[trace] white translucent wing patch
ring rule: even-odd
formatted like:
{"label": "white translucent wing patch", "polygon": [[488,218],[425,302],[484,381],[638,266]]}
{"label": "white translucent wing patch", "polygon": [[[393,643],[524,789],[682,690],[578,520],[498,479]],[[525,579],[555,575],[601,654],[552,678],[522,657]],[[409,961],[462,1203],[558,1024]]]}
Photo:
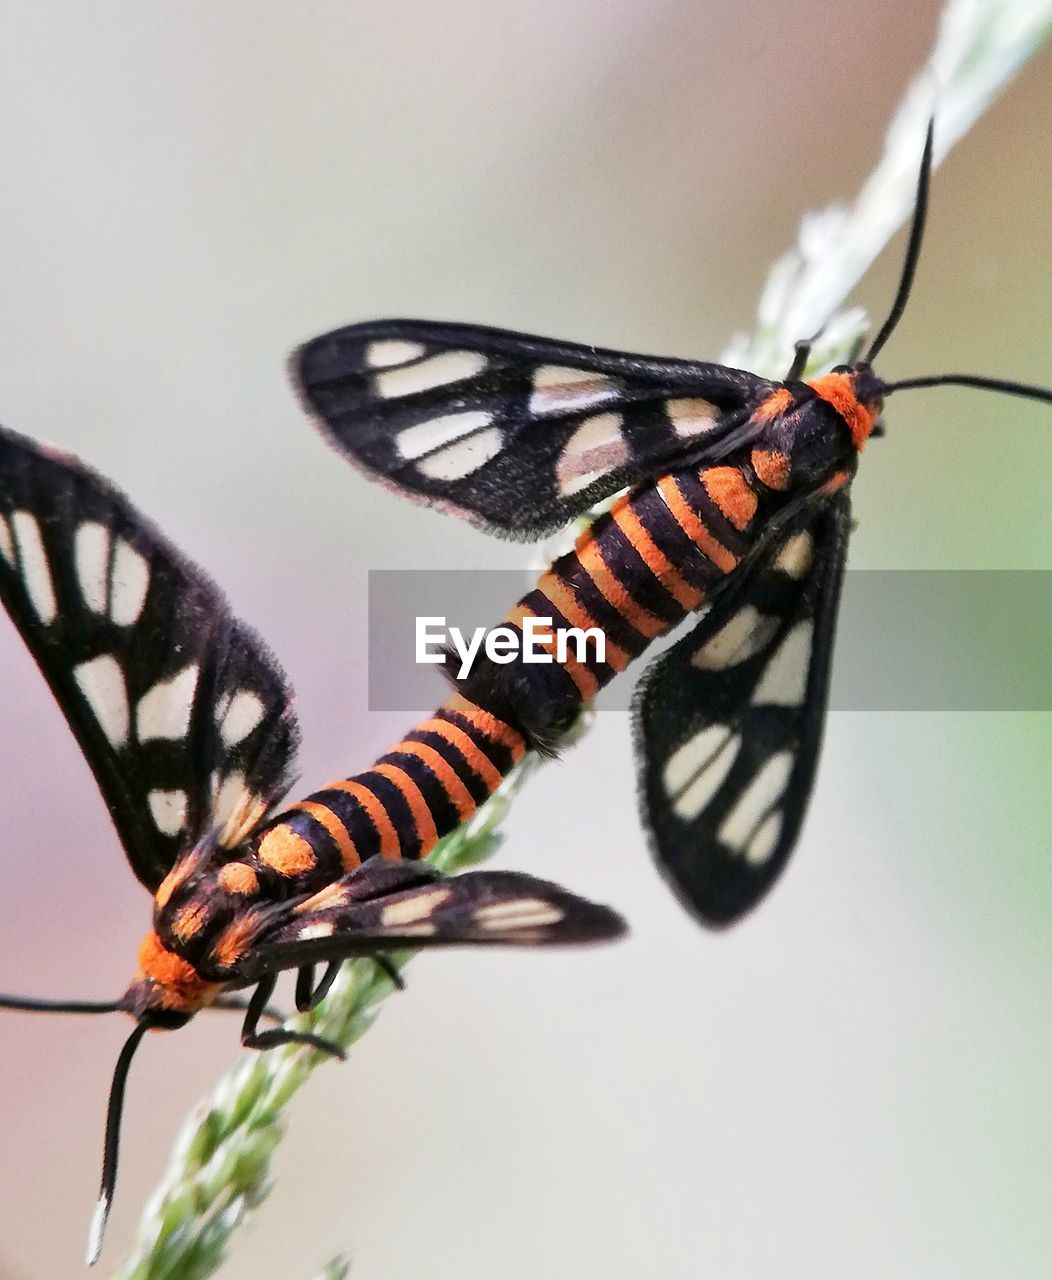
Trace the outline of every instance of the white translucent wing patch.
{"label": "white translucent wing patch", "polygon": [[740,736],[723,724],[712,724],[701,730],[675,751],[665,766],[663,780],[666,792],[676,814],[686,822],[695,819],[710,802],[729,775],[742,745]]}
{"label": "white translucent wing patch", "polygon": [[16,542],[23,581],[31,604],[39,620],[47,626],[56,618],[57,606],[53,582],[37,519],[29,512],[20,510],[12,513],[11,522]]}
{"label": "white translucent wing patch", "polygon": [[775,559],[773,567],[778,571],[796,580],[802,580],[810,570],[813,562],[815,546],[813,534],[808,529],[799,531],[788,538]]}
{"label": "white translucent wing patch", "polygon": [[380,918],[381,925],[386,928],[394,928],[417,923],[430,917],[434,911],[451,897],[452,892],[449,888],[441,887],[391,903],[383,908]]}
{"label": "white translucent wing patch", "polygon": [[151,815],[158,830],[163,834],[169,836],[176,836],[185,826],[187,815],[188,798],[186,792],[180,789],[167,790],[155,789],[148,792],[148,803]]}
{"label": "white translucent wing patch", "polygon": [[752,780],[740,793],[734,805],[717,830],[717,839],[734,855],[746,854],[751,862],[762,862],[773,850],[777,841],[777,830],[773,831],[774,839],[770,838],[772,830],[771,822],[782,800],[792,771],[794,760],[793,753],[788,750],[777,752],[766,761]]}
{"label": "white translucent wing patch", "polygon": [[772,704],[787,707],[799,707],[803,702],[807,691],[814,631],[813,620],[807,619],[794,624],[771,657],[753,694],[752,700],[755,705]]}
{"label": "white translucent wing patch", "polygon": [[617,382],[593,370],[562,366],[542,365],[534,372],[528,412],[535,417],[582,411],[617,399],[622,391]]}
{"label": "white translucent wing patch", "polygon": [[717,425],[720,413],[716,406],[705,399],[696,398],[680,398],[669,400],[666,404],[666,412],[673,429],[678,437],[689,438],[705,433]]}
{"label": "white translucent wing patch", "polygon": [[754,605],[748,604],[740,608],[729,621],[698,650],[691,659],[692,665],[702,670],[721,670],[740,664],[761,651],[777,632],[780,624],[777,617],[761,613]]}
{"label": "white translucent wing patch", "polygon": [[179,740],[187,736],[199,672],[198,664],[192,662],[166,680],[158,682],[139,699],[136,709],[136,728],[138,739],[143,742],[153,739]]}
{"label": "white translucent wing patch", "polygon": [[144,606],[150,583],[150,569],[146,558],[121,537],[113,548],[110,528],[96,521],[84,521],[77,528],[74,540],[74,561],[78,583],[84,602],[93,613],[102,616],[108,615],[117,626],[130,627],[138,620]]}
{"label": "white translucent wing patch", "polygon": [[74,542],[75,565],[78,582],[84,601],[90,610],[99,615],[106,614],[108,606],[108,582],[110,551],[110,529],[97,521],[84,521],[77,529]]}
{"label": "white translucent wing patch", "polygon": [[401,458],[413,462],[422,474],[432,479],[447,480],[460,479],[479,469],[500,451],[504,438],[499,427],[491,426],[493,415],[485,410],[466,410],[450,414],[444,414],[406,428],[396,436],[395,446]]}
{"label": "white translucent wing patch", "polygon": [[126,682],[119,662],[111,655],[101,655],[74,668],[73,674],[80,691],[103,732],[112,746],[118,748],[127,743],[130,724],[130,711]]}
{"label": "white translucent wing patch", "polygon": [[465,438],[420,460],[417,464],[418,470],[430,479],[450,481],[462,479],[478,470],[500,452],[504,437],[499,427],[491,427]]}
{"label": "white translucent wing patch", "polygon": [[769,859],[775,850],[784,824],[782,812],[775,810],[759,825],[745,847],[744,852],[745,860],[753,866],[760,866]]}
{"label": "white translucent wing patch", "polygon": [[260,724],[265,714],[265,707],[260,697],[252,691],[243,689],[236,692],[216,711],[220,736],[225,746],[230,747],[235,746],[241,742]]}
{"label": "white translucent wing patch", "polygon": [[500,931],[539,927],[557,924],[564,919],[565,913],[552,903],[537,899],[522,898],[484,905],[474,912],[473,920],[485,930]]}
{"label": "white translucent wing patch", "polygon": [[425,348],[421,343],[396,339],[374,340],[368,344],[366,352],[366,363],[373,368],[387,368],[404,364],[418,359],[425,354]]}
{"label": "white translucent wing patch", "polygon": [[118,538],[114,552],[112,572],[110,582],[110,617],[118,626],[129,627],[138,621],[144,607],[150,583],[150,569],[146,558],[123,539]]}
{"label": "white translucent wing patch", "polygon": [[299,940],[304,941],[312,939],[325,938],[332,936],[335,931],[335,924],[330,922],[318,922],[301,927],[297,936]]}
{"label": "white translucent wing patch", "polygon": [[488,427],[492,420],[492,413],[480,410],[469,410],[461,412],[443,415],[412,426],[400,432],[396,438],[396,447],[400,456],[408,460],[415,460],[431,454],[447,445]]}
{"label": "white translucent wing patch", "polygon": [[620,413],[608,412],[587,418],[579,425],[564,446],[556,466],[556,476],[560,495],[568,496],[586,487],[596,479],[628,461],[631,453],[629,446],[623,435],[623,418]]}
{"label": "white translucent wing patch", "polygon": [[482,353],[468,350],[450,350],[426,358],[384,369],[373,377],[377,392],[384,399],[400,398],[458,382],[476,375],[486,367],[488,360]]}

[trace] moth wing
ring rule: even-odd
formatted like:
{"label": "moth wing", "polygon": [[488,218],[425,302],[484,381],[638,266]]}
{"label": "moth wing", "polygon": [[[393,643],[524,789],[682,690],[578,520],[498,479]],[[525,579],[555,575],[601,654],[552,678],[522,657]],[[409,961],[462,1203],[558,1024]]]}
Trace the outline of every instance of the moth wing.
{"label": "moth wing", "polygon": [[685,904],[707,925],[732,924],[759,902],[783,869],[798,837],[814,780],[826,712],[835,626],[849,531],[849,501],[842,493],[786,528],[728,596],[717,599],[692,632],[654,663],[645,675],[637,695],[636,731],[641,765],[641,795],[659,866]]}
{"label": "moth wing", "polygon": [[423,873],[420,864],[383,864],[374,859],[295,907],[273,929],[259,937],[237,964],[237,976],[247,982],[276,970],[364,955],[399,947],[424,948],[461,945],[574,945],[611,940],[625,933],[625,923],[612,909],[586,900],[550,882],[521,873],[504,871],[472,871],[449,877]]}
{"label": "moth wing", "polygon": [[748,373],[711,364],[640,356],[481,327],[406,320],[356,324],[314,339],[292,356],[293,375],[305,403],[337,449],[367,473],[424,502],[464,516],[496,532],[524,539],[538,538],[584,512],[604,498],[688,454],[711,461],[741,443],[747,411],[775,386]]}
{"label": "moth wing", "polygon": [[223,594],[110,483],[72,457],[0,427],[0,598],[49,684],[94,773],[131,866],[142,883],[153,892],[180,853],[210,829],[217,829],[221,843],[234,843],[288,788],[298,737],[290,686],[281,668],[255,633],[232,615]]}

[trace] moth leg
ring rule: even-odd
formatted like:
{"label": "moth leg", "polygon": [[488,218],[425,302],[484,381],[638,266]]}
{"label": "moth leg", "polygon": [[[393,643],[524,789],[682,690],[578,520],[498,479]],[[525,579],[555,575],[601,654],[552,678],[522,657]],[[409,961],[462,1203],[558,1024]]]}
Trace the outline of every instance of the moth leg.
{"label": "moth leg", "polygon": [[792,363],[783,380],[784,382],[794,381],[800,378],[804,371],[811,354],[812,348],[820,333],[808,339],[796,341],[794,345],[795,354]]}
{"label": "moth leg", "polygon": [[342,965],[342,961],[332,961],[328,965],[318,986],[314,985],[315,965],[303,965],[298,970],[295,994],[295,1002],[298,1012],[306,1012],[314,1008],[328,993]]}
{"label": "moth leg", "polygon": [[378,953],[372,957],[376,965],[388,978],[397,990],[405,990],[405,982],[398,967],[384,953]]}
{"label": "moth leg", "polygon": [[346,1056],[341,1047],[333,1042],[312,1034],[280,1028],[262,1032],[257,1031],[258,1022],[276,986],[276,979],[272,974],[261,978],[249,1001],[241,1035],[241,1042],[244,1047],[262,1050],[289,1043],[308,1045],[318,1050],[343,1060]]}
{"label": "moth leg", "polygon": [[300,967],[297,972],[294,1000],[297,1011],[302,1012],[309,1011],[313,1006],[312,998],[314,994],[315,965],[308,964]]}
{"label": "moth leg", "polygon": [[[306,1012],[314,1008],[328,993],[344,961],[337,960],[329,963],[319,983],[314,986],[315,966],[305,965],[298,970],[295,994],[295,1002],[298,1012]],[[405,984],[400,972],[391,960],[381,953],[372,957],[375,963],[398,990],[404,990]]]}
{"label": "moth leg", "polygon": [[[247,1011],[250,1002],[246,997],[237,995],[225,995],[215,1000],[205,1008],[223,1011]],[[289,1015],[272,1005],[267,1004],[260,1012],[260,1017],[278,1024],[284,1023]]]}

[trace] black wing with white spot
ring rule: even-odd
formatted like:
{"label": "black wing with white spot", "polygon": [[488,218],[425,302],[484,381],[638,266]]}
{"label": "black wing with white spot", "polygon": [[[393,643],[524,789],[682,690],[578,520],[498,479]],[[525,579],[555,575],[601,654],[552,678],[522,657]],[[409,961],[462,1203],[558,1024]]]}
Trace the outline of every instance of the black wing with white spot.
{"label": "black wing with white spot", "polygon": [[642,770],[642,798],[659,865],[683,901],[708,925],[731,924],[758,902],[781,872],[799,834],[814,779],[826,710],[835,625],[849,530],[849,501],[844,493],[809,512],[779,536],[770,553],[744,571],[742,582],[717,598],[691,634],[655,662],[645,675],[637,697],[637,732]]}
{"label": "black wing with white spot", "polygon": [[585,511],[605,497],[688,456],[711,462],[743,442],[743,425],[749,411],[776,386],[751,374],[711,364],[633,355],[475,326],[408,321],[383,321],[351,326],[310,341],[293,357],[293,372],[307,405],[338,449],[365,471],[428,503],[467,517],[497,532],[521,538],[537,538]]}
{"label": "black wing with white spot", "polygon": [[377,953],[388,948],[466,945],[575,945],[614,939],[625,933],[625,923],[613,910],[581,898],[552,883],[522,873],[475,871],[444,878],[428,864],[388,862],[377,857],[290,910],[274,928],[262,935],[237,963],[234,976],[247,983],[277,970]]}
{"label": "black wing with white spot", "polygon": [[235,843],[287,789],[298,737],[287,678],[256,635],[232,615],[222,594],[197,567],[184,558],[113,486],[72,457],[0,428],[0,597],[45,676],[93,769],[135,875],[153,891],[182,850],[214,826],[222,843]]}

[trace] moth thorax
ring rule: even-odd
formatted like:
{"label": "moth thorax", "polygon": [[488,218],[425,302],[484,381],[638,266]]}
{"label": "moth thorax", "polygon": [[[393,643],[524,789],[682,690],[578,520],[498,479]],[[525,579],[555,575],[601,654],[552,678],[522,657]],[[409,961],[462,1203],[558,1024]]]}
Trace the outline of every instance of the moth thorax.
{"label": "moth thorax", "polygon": [[858,453],[851,434],[839,412],[823,398],[807,397],[798,402],[784,415],[770,422],[751,452],[750,461],[758,480],[768,489],[788,495],[794,492],[814,490],[836,473],[854,470]]}

